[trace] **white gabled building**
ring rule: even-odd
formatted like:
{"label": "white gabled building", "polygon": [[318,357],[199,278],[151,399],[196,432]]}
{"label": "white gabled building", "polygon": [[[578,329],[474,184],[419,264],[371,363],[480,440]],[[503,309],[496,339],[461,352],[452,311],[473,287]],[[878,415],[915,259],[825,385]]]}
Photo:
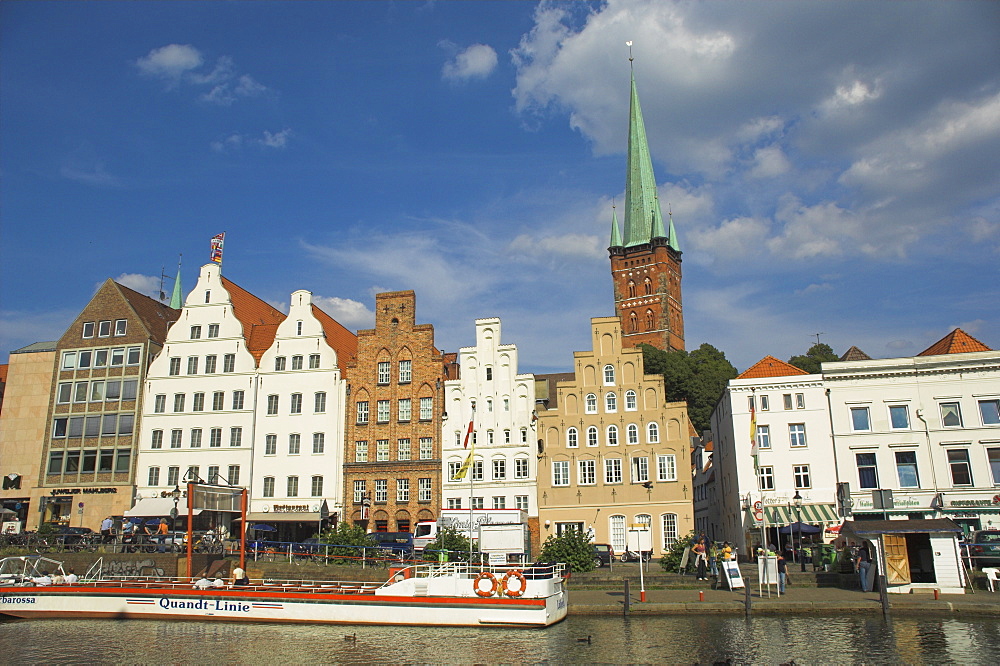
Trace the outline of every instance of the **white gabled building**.
{"label": "white gabled building", "polygon": [[[768,355],[730,382],[712,415],[711,421],[714,438],[713,463],[722,535],[715,537],[729,542],[744,556],[750,555],[762,542],[761,526],[765,527],[763,538],[776,545],[785,543],[789,536],[776,534],[776,530],[797,520],[824,528],[839,523],[836,508],[836,476],[827,405],[822,375],[811,374]],[[756,416],[757,468],[752,455],[751,406]],[[796,509],[796,493],[800,499],[800,508]]]}
{"label": "white gabled building", "polygon": [[[537,530],[536,470],[534,417],[535,385],[533,374],[518,374],[518,351],[514,344],[501,344],[501,322],[499,318],[476,319],[476,345],[459,350],[460,379],[445,382],[445,410],[442,441],[443,509],[469,508],[471,491],[472,508],[521,509],[527,512],[533,530]],[[472,412],[472,401],[476,404],[474,424],[475,461],[470,471],[472,482],[467,475],[461,482],[452,480],[468,453],[463,444]]]}

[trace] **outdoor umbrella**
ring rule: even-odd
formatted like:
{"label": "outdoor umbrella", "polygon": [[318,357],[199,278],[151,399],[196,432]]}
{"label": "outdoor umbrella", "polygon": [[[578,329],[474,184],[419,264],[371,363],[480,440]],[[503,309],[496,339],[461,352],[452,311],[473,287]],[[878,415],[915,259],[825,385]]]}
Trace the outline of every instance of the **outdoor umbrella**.
{"label": "outdoor umbrella", "polygon": [[779,528],[778,532],[781,534],[817,534],[821,532],[821,528],[808,524],[800,522],[795,522],[783,527]]}
{"label": "outdoor umbrella", "polygon": [[256,524],[251,526],[250,530],[263,531],[267,532],[270,531],[276,531],[276,528],[269,525],[263,524]]}

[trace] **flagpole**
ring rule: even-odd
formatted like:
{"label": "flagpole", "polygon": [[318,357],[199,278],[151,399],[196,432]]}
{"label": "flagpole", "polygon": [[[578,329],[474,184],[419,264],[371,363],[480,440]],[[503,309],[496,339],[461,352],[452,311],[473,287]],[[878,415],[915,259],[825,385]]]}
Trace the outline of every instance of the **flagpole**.
{"label": "flagpole", "polygon": [[472,567],[473,545],[473,496],[474,474],[475,458],[474,460],[475,446],[475,437],[472,436],[474,429],[474,421],[476,406],[474,398],[471,402],[471,411],[469,427],[466,436],[466,443],[471,436],[472,438],[472,449],[470,450],[469,457],[472,462],[469,472],[470,485],[469,502],[469,566]]}

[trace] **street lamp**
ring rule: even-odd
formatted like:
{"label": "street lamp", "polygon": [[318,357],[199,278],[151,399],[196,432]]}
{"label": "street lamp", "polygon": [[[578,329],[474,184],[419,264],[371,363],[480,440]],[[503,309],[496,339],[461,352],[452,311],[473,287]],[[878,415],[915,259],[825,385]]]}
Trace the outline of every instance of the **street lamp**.
{"label": "street lamp", "polygon": [[799,559],[801,568],[801,572],[805,572],[804,550],[802,546],[802,526],[801,517],[802,497],[797,489],[793,499],[796,511],[796,516],[799,529],[799,549],[800,547]]}
{"label": "street lamp", "polygon": [[171,496],[173,499],[174,504],[173,508],[170,513],[172,520],[175,523],[171,526],[176,530],[176,520],[178,516],[178,503],[181,496],[182,492],[177,484],[175,484],[175,488],[171,492]]}

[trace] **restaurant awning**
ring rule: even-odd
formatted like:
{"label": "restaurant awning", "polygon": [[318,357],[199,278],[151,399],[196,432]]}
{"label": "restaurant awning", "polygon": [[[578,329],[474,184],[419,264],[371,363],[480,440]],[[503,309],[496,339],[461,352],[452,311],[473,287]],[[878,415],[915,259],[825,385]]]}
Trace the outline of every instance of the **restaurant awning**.
{"label": "restaurant awning", "polygon": [[[247,512],[247,521],[252,522],[318,522],[321,518],[319,512],[297,512],[281,513]],[[239,521],[239,515],[234,518]]]}
{"label": "restaurant awning", "polygon": [[779,505],[764,507],[765,518],[768,526],[784,526],[799,521],[801,515],[801,522],[811,524],[841,523],[841,519],[837,516],[835,505],[831,504],[804,504],[798,508]]}
{"label": "restaurant awning", "polygon": [[[142,498],[131,508],[124,512],[124,517],[169,517],[171,511],[175,506],[173,498]],[[187,509],[186,500],[183,500],[177,504],[178,515],[183,516],[187,515]],[[195,509],[192,514],[197,515],[201,513],[201,509]]]}

